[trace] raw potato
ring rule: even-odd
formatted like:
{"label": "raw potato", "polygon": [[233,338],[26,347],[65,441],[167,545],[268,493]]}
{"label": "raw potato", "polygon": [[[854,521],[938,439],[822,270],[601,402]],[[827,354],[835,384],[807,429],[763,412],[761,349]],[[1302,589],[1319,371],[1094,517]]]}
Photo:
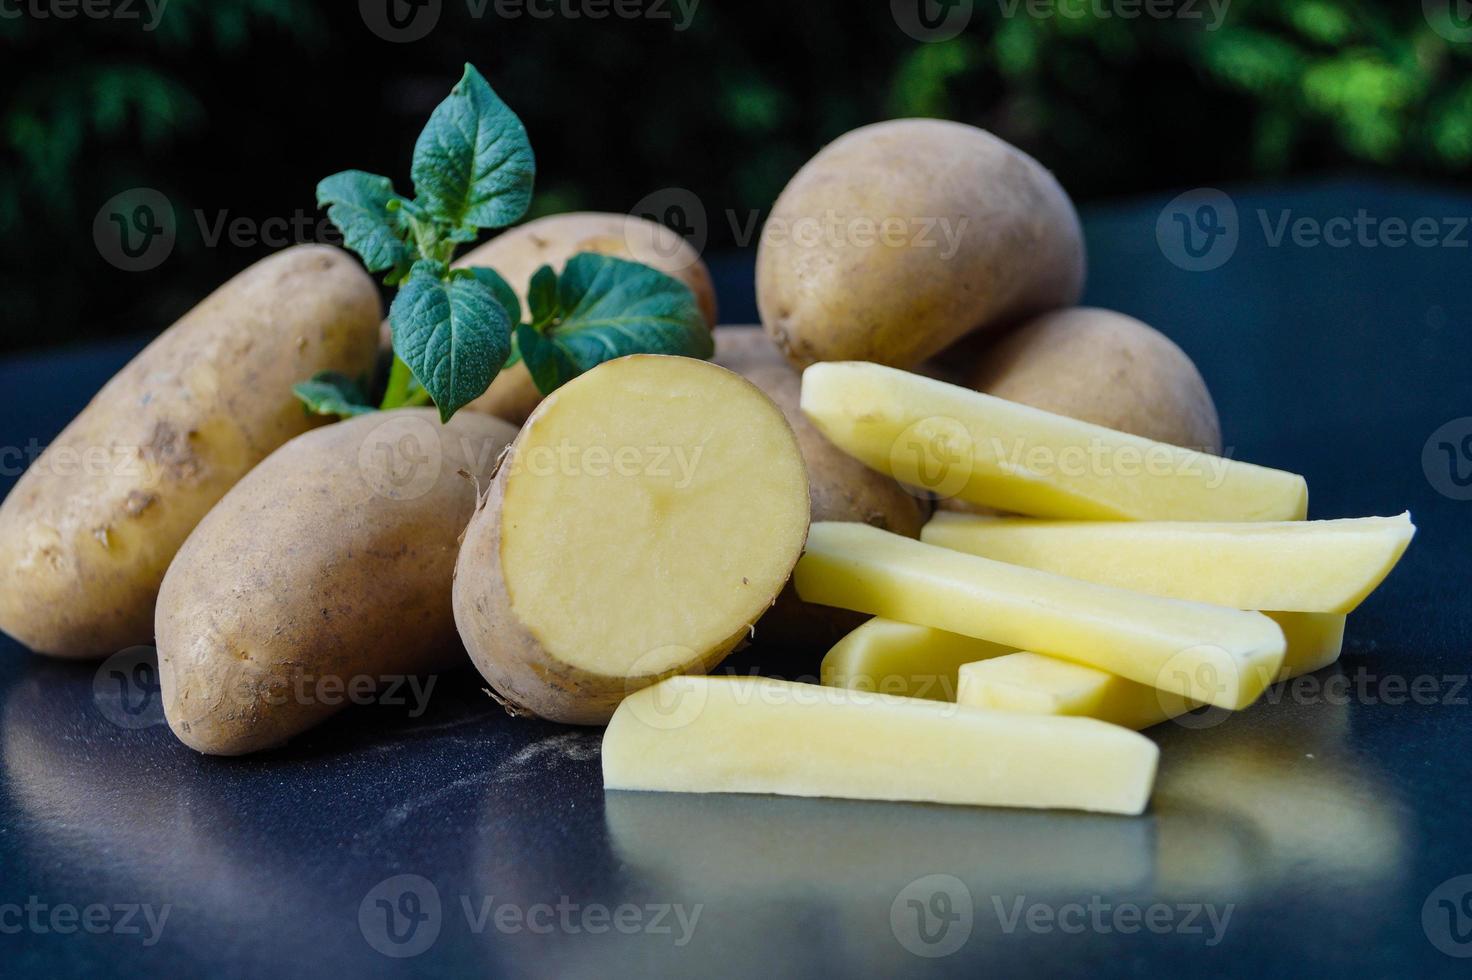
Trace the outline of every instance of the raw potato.
{"label": "raw potato", "polygon": [[256,467],[209,514],[185,543],[165,578],[158,605],[157,628],[161,690],[167,722],[181,741],[204,754],[237,755],[278,746],[337,712],[352,696],[362,700],[390,678],[432,673],[460,661],[450,596],[458,538],[476,507],[478,480],[485,480],[517,430],[500,419],[464,412],[442,427],[434,409],[403,409],[355,418],[297,437]]}
{"label": "raw potato", "polygon": [[[759,327],[722,326],[715,329],[715,362],[745,377],[772,398],[794,429],[810,480],[812,521],[857,521],[910,537],[917,537],[930,508],[925,500],[838,449],[819,432],[799,409],[801,376],[781,355]],[[862,623],[864,616],[844,610],[802,602],[789,585],[757,626],[755,639],[759,644],[815,652],[825,650]]]}
{"label": "raw potato", "polygon": [[935,702],[753,677],[673,677],[629,697],[617,710],[603,738],[602,757],[605,789],[778,794],[1039,808],[1065,808],[1132,814],[1144,811],[1154,781],[1159,749],[1142,735],[1089,719],[1014,715]]}
{"label": "raw potato", "polygon": [[[1040,714],[1090,717],[1137,730],[1183,715],[1199,705],[1179,695],[1142,685],[1098,669],[1030,652],[1019,652],[990,658],[960,666],[956,702],[976,707]],[[1335,614],[1297,613],[1268,613],[1285,633],[1287,649],[1277,680],[1282,681],[1323,668],[1336,661],[1342,649],[1346,616]]]}
{"label": "raw potato", "polygon": [[956,702],[960,669],[963,665],[1015,653],[1017,649],[938,629],[876,617],[868,620],[835,644],[822,661],[820,675],[822,685],[901,696]]}
{"label": "raw potato", "polygon": [[1251,523],[1041,521],[938,513],[926,526],[921,537],[927,543],[1088,581],[1159,595],[1246,609],[1350,613],[1390,574],[1416,533],[1408,513],[1396,517]]}
{"label": "raw potato", "polygon": [[796,437],[776,406],[753,385],[728,370],[691,358],[636,354],[602,364],[558,389],[528,419],[467,531],[455,573],[454,606],[459,632],[482,675],[511,707],[552,720],[580,724],[604,724],[624,696],[673,673],[707,671],[749,635],[752,626],[780,592],[801,552],[809,518],[808,483]]}
{"label": "raw potato", "polygon": [[1132,317],[1104,309],[1076,308],[1047,313],[1006,334],[966,373],[966,386],[995,396],[1164,443],[1221,454],[1221,431],[1215,404],[1197,368],[1184,351],[1163,334]]}
{"label": "raw potato", "polygon": [[782,192],[763,231],[757,259],[757,295],[762,323],[779,348],[799,367],[821,360],[864,360],[911,368],[965,335],[1077,302],[1085,275],[1084,245],[1074,206],[1052,175],[1032,158],[984,130],[952,122],[908,118],[866,126],[838,138],[803,167]]}
{"label": "raw potato", "polygon": [[377,287],[350,255],[326,246],[297,246],[260,261],[226,283],[156,339],[108,382],[21,478],[0,509],[0,628],[37,652],[72,658],[104,656],[152,639],[155,600],[168,564],[196,524],[245,473],[279,446],[322,421],[307,414],[291,390],[293,384],[329,368],[356,376],[372,369],[381,313]]}
{"label": "raw potato", "polygon": [[812,526],[806,550],[793,575],[798,593],[804,599],[945,630],[1095,666],[1130,679],[1234,710],[1248,706],[1277,675],[1286,650],[1282,629],[1262,614],[1154,596],[1077,580],[943,549],[857,524],[817,523]]}
{"label": "raw potato", "polygon": [[[677,278],[691,289],[710,327],[717,323],[716,298],[708,271],[696,250],[675,232],[661,224],[630,215],[593,212],[575,212],[541,218],[508,230],[456,260],[456,267],[488,267],[498,272],[517,292],[525,311],[526,293],[532,275],[543,265],[551,265],[559,274],[568,260],[578,253],[591,252],[639,262]],[[470,409],[494,415],[520,425],[543,398],[524,365],[519,362],[496,376],[487,392],[470,404]]]}
{"label": "raw potato", "polygon": [[908,484],[996,509],[1035,516],[1100,520],[1272,521],[1304,519],[1307,508],[1307,486],[1302,476],[1172,446],[1068,418],[914,374],[874,364],[849,362],[812,365],[803,374],[802,410],[833,443],[867,464]]}

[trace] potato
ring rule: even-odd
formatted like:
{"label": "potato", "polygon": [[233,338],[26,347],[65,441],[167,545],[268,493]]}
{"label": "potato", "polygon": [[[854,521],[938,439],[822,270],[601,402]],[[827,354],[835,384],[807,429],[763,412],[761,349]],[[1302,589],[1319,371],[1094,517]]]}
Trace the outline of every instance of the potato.
{"label": "potato", "polygon": [[[858,521],[911,537],[917,537],[929,511],[929,502],[905,490],[895,480],[869,468],[837,448],[800,412],[800,375],[782,356],[760,328],[723,325],[715,330],[715,363],[741,374],[768,395],[782,411],[795,432],[808,471],[813,521]],[[789,585],[757,625],[755,642],[821,653],[858,626],[866,617],[844,610],[801,602]]]}
{"label": "potato", "polygon": [[[599,253],[646,264],[685,283],[692,290],[709,325],[717,323],[716,299],[709,273],[698,253],[673,230],[646,219],[614,213],[580,212],[544,217],[507,231],[462,256],[455,264],[460,267],[488,267],[494,269],[516,290],[525,308],[527,287],[533,274],[545,264],[560,272],[570,257],[582,252]],[[485,393],[468,407],[520,425],[543,398],[523,363],[519,363],[500,373]]]}
{"label": "potato", "polygon": [[1001,339],[970,366],[958,365],[962,384],[985,393],[1160,442],[1221,454],[1221,434],[1216,407],[1203,379],[1190,358],[1167,337],[1133,317],[1104,309],[1078,308],[1053,312],[1033,319]]}
{"label": "potato", "polygon": [[455,637],[450,591],[459,536],[476,507],[477,480],[487,477],[516,432],[512,425],[487,416],[464,412],[442,427],[433,409],[403,409],[357,417],[301,436],[279,449],[242,480],[204,519],[180,551],[163,582],[157,618],[160,681],[166,719],[179,740],[202,753],[235,756],[279,745],[338,711],[356,689],[358,698],[393,678],[433,672],[464,658]]}
{"label": "potato", "polygon": [[[961,705],[1033,714],[1083,716],[1138,730],[1181,716],[1199,706],[1194,701],[1096,669],[1035,653],[1018,651],[959,666],[955,701]],[[1276,681],[1286,680],[1326,667],[1340,658],[1346,618],[1341,614],[1274,612],[1265,614],[1283,629],[1287,649]],[[895,628],[914,632],[922,628],[894,623]]]}
{"label": "potato", "polygon": [[459,632],[478,669],[510,707],[548,719],[579,724],[604,724],[625,695],[674,673],[707,671],[739,644],[780,592],[801,552],[809,520],[809,487],[796,436],[778,408],[750,382],[718,366],[682,356],[636,355],[604,363],[556,390],[528,419],[467,531],[456,569],[454,605]]}
{"label": "potato", "polygon": [[1041,517],[1087,520],[1235,521],[1289,521],[1305,519],[1309,496],[1303,476],[1149,440],[897,369],[862,361],[813,364],[803,372],[801,410],[836,446],[906,484],[987,507]]}
{"label": "potato", "polygon": [[866,360],[911,368],[967,334],[1077,302],[1084,282],[1085,262],[1081,229],[1072,203],[1052,175],[1033,159],[984,130],[948,121],[910,119],[879,123],[850,132],[823,149],[799,171],[779,197],[763,231],[757,262],[757,296],[763,326],[788,358],[800,368],[818,360]]}
{"label": "potato", "polygon": [[1160,752],[1154,743],[1136,733],[1091,719],[1018,715],[958,708],[949,704],[756,677],[674,677],[626,699],[605,732],[601,753],[605,789],[699,793],[763,793],[794,796],[917,801],[948,804],[1076,809],[1127,814],[1141,814],[1149,800]]}
{"label": "potato", "polygon": [[807,601],[820,602],[1086,664],[1139,682],[1236,711],[1252,703],[1275,678],[1287,652],[1284,635],[1278,625],[1260,613],[1144,594],[987,559],[915,541],[857,523],[813,523],[805,552],[793,575],[797,591]]}
{"label": "potato", "polygon": [[1404,554],[1416,531],[1408,512],[1395,517],[1273,522],[1047,521],[940,513],[921,531],[924,542],[1073,578],[1163,596],[1245,609],[1346,614],[1354,610],[1385,580]]}
{"label": "potato", "polygon": [[338,249],[300,245],[260,261],[225,284],[154,341],[106,384],[22,477],[0,509],[0,628],[37,652],[75,658],[106,655],[151,640],[155,599],[169,562],[199,520],[250,469],[280,445],[321,421],[307,414],[291,392],[292,384],[328,368],[358,376],[374,364],[381,305],[376,286],[354,259]]}

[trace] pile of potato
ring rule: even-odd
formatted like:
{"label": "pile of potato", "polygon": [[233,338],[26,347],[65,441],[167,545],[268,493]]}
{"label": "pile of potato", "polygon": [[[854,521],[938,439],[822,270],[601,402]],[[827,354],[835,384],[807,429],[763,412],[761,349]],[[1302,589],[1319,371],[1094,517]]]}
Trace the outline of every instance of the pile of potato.
{"label": "pile of potato", "polygon": [[[603,768],[608,788],[759,792],[1140,812],[1154,782],[1156,747],[1133,730],[1209,705],[1240,710],[1272,682],[1336,660],[1347,613],[1388,574],[1414,533],[1407,517],[1309,523],[1303,478],[1219,457],[1222,436],[1212,398],[1190,358],[1157,330],[1120,313],[1078,307],[1086,264],[1079,221],[1067,194],[1038,162],[981,129],[932,120],[899,120],[858,129],[825,148],[794,177],[768,218],[756,264],[762,330],[717,324],[711,280],[698,255],[664,227],[614,214],[547,217],[501,234],[457,263],[497,268],[513,284],[589,250],[642,261],[689,285],[716,334],[715,363],[647,354],[606,362],[542,398],[520,363],[446,426],[431,409],[403,409],[321,426],[292,399],[291,384],[322,370],[367,374],[383,346],[376,287],[344,252],[313,245],[284,250],[226,284],[135,358],[63,432],[0,506],[0,627],[39,653],[86,659],[156,640],[166,717],[177,737],[199,752],[234,756],[280,745],[331,715],[344,700],[302,695],[472,662],[508,710],[574,724],[607,725]],[[825,651],[821,686],[754,677],[703,677],[752,638],[775,672],[787,657]],[[99,465],[79,473],[61,462],[90,454]]]}

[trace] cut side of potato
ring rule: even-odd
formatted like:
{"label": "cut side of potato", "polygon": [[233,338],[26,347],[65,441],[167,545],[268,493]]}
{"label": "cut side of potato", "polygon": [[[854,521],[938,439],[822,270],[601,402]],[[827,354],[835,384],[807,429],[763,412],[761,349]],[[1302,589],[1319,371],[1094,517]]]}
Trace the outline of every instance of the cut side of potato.
{"label": "cut side of potato", "polygon": [[1277,675],[1285,652],[1284,635],[1276,623],[1259,613],[1147,595],[998,562],[915,541],[862,525],[825,522],[813,524],[805,553],[793,575],[798,594],[803,599],[950,631],[1094,666],[1145,684],[1234,710],[1250,704]]}
{"label": "cut side of potato", "polygon": [[1302,476],[1173,446],[1058,415],[915,374],[868,362],[816,363],[804,371],[801,409],[833,443],[868,465],[910,485],[1005,512],[1042,517],[1115,520],[1289,521],[1306,517],[1308,489]]}
{"label": "cut side of potato", "polygon": [[1336,520],[1238,523],[1045,521],[945,513],[936,515],[921,532],[923,541],[987,558],[1153,594],[1248,609],[1349,613],[1383,581],[1404,553],[1415,532],[1409,515]]}
{"label": "cut side of potato", "polygon": [[958,672],[961,665],[1017,652],[1013,648],[939,629],[875,617],[853,630],[834,645],[822,661],[820,675],[822,685],[942,701],[957,701]]}
{"label": "cut side of potato", "polygon": [[1029,717],[916,699],[749,677],[673,677],[628,697],[615,713],[604,736],[602,754],[605,789],[702,793],[754,793],[1036,808],[1066,808],[1138,815],[1149,801],[1159,749],[1142,735],[1090,719]]}
{"label": "cut side of potato", "polygon": [[[1089,717],[1137,730],[1186,714],[1199,705],[1181,696],[1137,683],[1102,670],[1031,652],[1021,652],[989,658],[960,666],[957,699],[960,704],[1021,713]],[[1287,642],[1287,653],[1277,680],[1284,680],[1322,668],[1339,659],[1346,618],[1339,614],[1275,613],[1270,615],[1283,629]]]}
{"label": "cut side of potato", "polygon": [[672,673],[708,670],[742,641],[785,584],[802,546],[809,518],[808,481],[795,436],[777,406],[748,381],[723,368],[691,358],[639,355],[607,362],[563,386],[546,399],[524,426],[468,530],[457,565],[454,595],[457,625],[478,668],[504,700],[547,719],[584,724],[605,723],[622,696]]}

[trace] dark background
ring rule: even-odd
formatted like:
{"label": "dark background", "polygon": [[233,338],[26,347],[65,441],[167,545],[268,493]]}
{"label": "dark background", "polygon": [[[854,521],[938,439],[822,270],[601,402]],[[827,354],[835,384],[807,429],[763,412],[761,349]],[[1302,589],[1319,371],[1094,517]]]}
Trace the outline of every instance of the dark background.
{"label": "dark background", "polygon": [[[1060,0],[1053,14],[1024,0],[959,0],[954,16],[970,13],[965,31],[945,41],[916,40],[900,24],[916,0],[640,0],[638,18],[569,16],[565,0],[534,0],[541,17],[487,0],[417,0],[435,24],[422,39],[396,44],[373,32],[386,0],[169,0],[156,18],[143,0],[91,0],[112,17],[56,16],[70,0],[0,1],[0,350],[156,333],[230,275],[290,240],[321,239],[313,192],[317,179],[349,166],[391,175],[405,191],[412,144],[431,109],[458,79],[462,62],[473,61],[527,124],[540,165],[532,216],[574,209],[629,211],[655,193],[653,212],[667,212],[668,187],[691,190],[707,211],[707,253],[717,258],[753,244],[759,218],[795,170],[827,141],[852,128],[892,116],[939,115],[987,127],[1039,157],[1085,206],[1175,188],[1379,176],[1466,185],[1472,168],[1472,41],[1457,41],[1457,24],[1435,14],[1440,0],[1372,3],[1323,0],[1229,0],[1224,21],[1204,0],[1177,4],[1175,17],[1126,19],[1090,13],[1089,0]],[[143,187],[160,190],[172,205],[177,229],[174,250],[151,270],[127,273],[109,262],[93,233],[94,220],[113,195]],[[239,219],[247,231],[210,242],[212,228]]]}

